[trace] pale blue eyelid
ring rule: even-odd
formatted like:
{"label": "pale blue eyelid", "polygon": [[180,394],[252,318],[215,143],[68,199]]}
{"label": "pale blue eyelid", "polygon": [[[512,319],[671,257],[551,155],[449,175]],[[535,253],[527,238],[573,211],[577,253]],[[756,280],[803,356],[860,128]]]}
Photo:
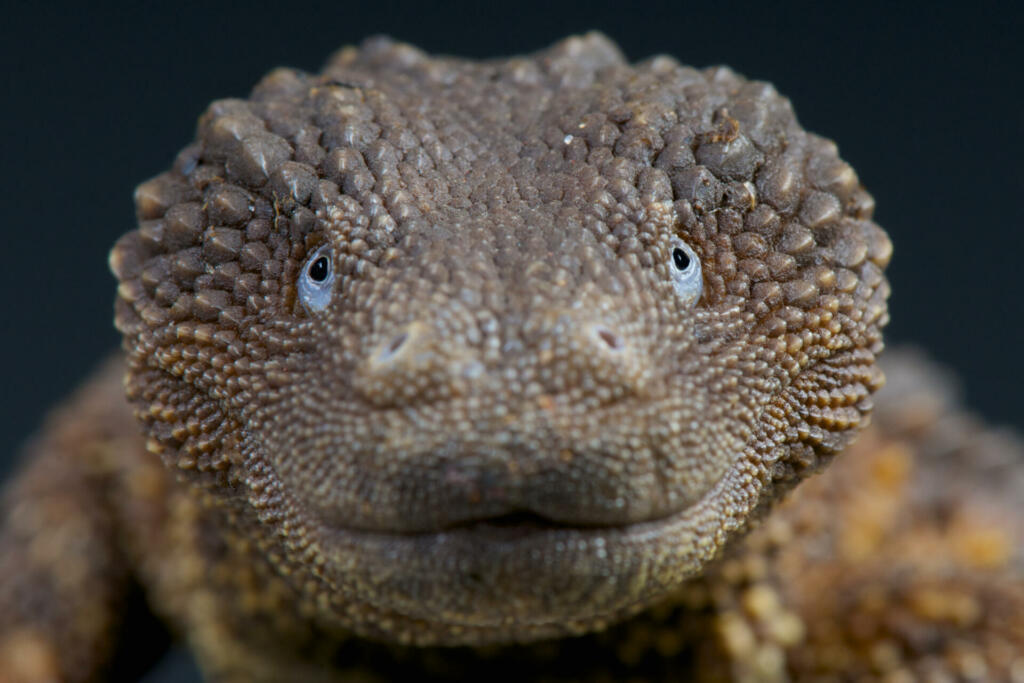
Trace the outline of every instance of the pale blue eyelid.
{"label": "pale blue eyelid", "polygon": [[[335,276],[335,270],[330,248],[326,245],[321,247],[306,260],[302,267],[298,283],[298,291],[299,297],[304,306],[312,312],[318,312],[324,310],[331,301]],[[315,282],[309,275],[309,268],[320,256],[326,256],[331,262],[328,278],[321,282]]]}
{"label": "pale blue eyelid", "polygon": [[[677,294],[686,306],[692,305],[700,299],[703,289],[702,269],[699,257],[691,247],[678,238],[674,238],[671,243],[669,255],[670,261],[669,267],[673,280],[673,285]],[[680,247],[689,256],[690,264],[685,270],[681,271],[676,267],[670,251]]]}

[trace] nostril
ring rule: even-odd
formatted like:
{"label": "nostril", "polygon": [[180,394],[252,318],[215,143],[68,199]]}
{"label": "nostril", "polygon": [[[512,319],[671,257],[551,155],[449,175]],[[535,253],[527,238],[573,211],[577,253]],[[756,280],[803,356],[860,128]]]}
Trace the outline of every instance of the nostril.
{"label": "nostril", "polygon": [[396,356],[405,344],[409,338],[409,332],[403,332],[396,335],[378,352],[376,361],[381,362],[387,362]]}
{"label": "nostril", "polygon": [[395,354],[404,344],[408,338],[408,333],[401,333],[393,338],[387,347],[385,352],[389,354]]}
{"label": "nostril", "polygon": [[603,326],[594,326],[593,331],[597,338],[601,340],[605,344],[613,351],[619,351],[623,346],[623,342],[620,336],[608,328]]}

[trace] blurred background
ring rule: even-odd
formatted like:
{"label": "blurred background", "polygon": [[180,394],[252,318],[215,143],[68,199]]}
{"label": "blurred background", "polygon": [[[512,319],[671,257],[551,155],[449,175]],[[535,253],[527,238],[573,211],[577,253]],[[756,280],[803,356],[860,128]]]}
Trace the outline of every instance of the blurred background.
{"label": "blurred background", "polygon": [[[1020,428],[1024,358],[1020,276],[1024,271],[1024,125],[1022,11],[1013,5],[860,2],[848,7],[835,3],[717,2],[441,3],[365,2],[132,3],[127,5],[5,2],[0,40],[3,85],[0,184],[3,199],[0,340],[0,478],[8,472],[20,443],[37,428],[46,411],[119,343],[111,324],[114,283],[105,262],[114,239],[134,226],[132,191],[137,182],[161,172],[192,137],[196,119],[211,99],[244,95],[260,76],[278,64],[316,71],[332,50],[384,32],[433,52],[485,58],[537,50],[568,34],[598,28],[614,38],[631,60],[666,52],[691,65],[727,64],[748,77],[772,81],[791,100],[804,127],[834,139],[878,202],[876,217],[895,241],[889,343],[915,343],[958,373],[968,404],[991,420]],[[186,656],[176,652],[146,681],[196,680]]]}

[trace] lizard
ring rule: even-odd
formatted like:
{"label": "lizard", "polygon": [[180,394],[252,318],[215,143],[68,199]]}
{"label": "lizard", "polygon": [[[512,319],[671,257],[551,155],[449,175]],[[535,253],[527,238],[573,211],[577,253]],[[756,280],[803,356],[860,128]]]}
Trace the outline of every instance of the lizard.
{"label": "lizard", "polygon": [[248,98],[214,101],[170,169],[135,190],[138,226],[115,244],[109,262],[118,284],[114,319],[125,347],[56,412],[26,449],[25,466],[4,492],[0,548],[0,681],[93,680],[117,674],[141,635],[131,618],[150,611],[188,644],[208,679],[216,681],[454,679],[617,680],[911,680],[928,675],[1024,680],[1020,443],[962,415],[931,369],[904,355],[891,364],[895,395],[871,426],[887,305],[891,240],[872,219],[874,202],[832,142],[801,129],[787,98],[722,66],[697,71],[663,55],[631,65],[609,39],[592,32],[527,56],[481,61],[437,57],[383,37],[339,50],[318,75],[280,67],[263,78]]}

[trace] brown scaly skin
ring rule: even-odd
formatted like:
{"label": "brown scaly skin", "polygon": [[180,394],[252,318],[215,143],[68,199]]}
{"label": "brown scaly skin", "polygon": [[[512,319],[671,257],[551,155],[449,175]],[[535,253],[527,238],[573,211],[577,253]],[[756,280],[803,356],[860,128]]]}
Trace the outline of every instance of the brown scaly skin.
{"label": "brown scaly skin", "polygon": [[[796,483],[825,464],[865,428],[882,375],[875,364],[886,316],[888,238],[870,219],[873,203],[830,142],[804,132],[775,90],[718,68],[700,72],[661,57],[630,67],[606,39],[595,35],[565,41],[535,56],[480,63],[426,56],[411,47],[378,40],[337,53],[320,76],[275,70],[246,99],[214,102],[172,170],[138,188],[139,228],[118,241],[110,260],[119,281],[116,323],[125,336],[126,361],[114,361],[55,418],[6,495],[0,549],[0,680],[86,680],[103,676],[133,584],[141,585],[152,609],[187,640],[211,680],[388,680],[415,673],[451,678],[506,674],[519,679],[772,680],[976,671],[1021,676],[1022,602],[1018,487],[998,496],[974,456],[984,448],[983,429],[962,430],[954,466],[933,441],[946,409],[921,397],[922,373],[912,374],[903,400],[824,476],[802,487],[749,537],[741,533]],[[672,288],[672,247],[679,239],[693,249],[703,270],[703,293],[690,302]],[[298,285],[317,250],[332,256],[336,278],[325,307],[311,307]],[[1015,445],[994,449],[1009,482],[1021,469]],[[952,465],[963,473],[954,485],[938,475]]]}

